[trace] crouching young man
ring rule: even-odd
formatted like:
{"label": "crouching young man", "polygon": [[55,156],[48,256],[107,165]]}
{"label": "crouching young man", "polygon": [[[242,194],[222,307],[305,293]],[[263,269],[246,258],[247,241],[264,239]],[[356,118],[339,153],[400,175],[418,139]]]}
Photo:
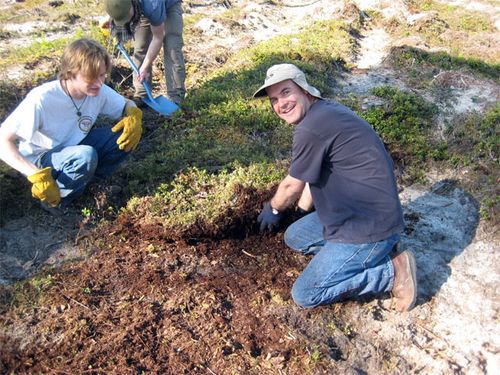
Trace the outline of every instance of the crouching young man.
{"label": "crouching young man", "polygon": [[391,291],[394,297],[394,308],[399,311],[408,311],[414,306],[417,291],[415,258],[410,251],[395,252],[404,223],[393,170],[393,163],[381,140],[371,126],[346,107],[336,102],[324,100],[316,88],[308,84],[304,73],[293,64],[278,64],[268,69],[264,85],[255,92],[254,97],[268,96],[274,112],[287,123],[295,126],[293,140],[292,161],[289,173],[280,184],[273,198],[265,204],[258,218],[262,231],[275,229],[279,224],[283,211],[297,201],[300,209],[307,211],[316,209],[292,224],[285,232],[285,242],[291,248],[304,254],[315,255],[293,285],[292,296],[296,303],[304,307],[314,307],[364,295],[372,295]]}
{"label": "crouching young man", "polygon": [[[88,39],[80,39],[71,43],[65,50],[61,59],[58,79],[34,88],[0,126],[0,158],[13,168],[25,175],[32,184],[32,195],[41,201],[43,207],[49,211],[69,204],[73,199],[81,194],[88,183],[95,177],[107,178],[125,158],[129,152],[136,148],[142,134],[142,113],[131,100],[128,100],[103,83],[111,68],[111,60],[105,49],[95,41]],[[108,116],[115,120],[121,120],[112,128],[92,128],[99,114]],[[15,146],[19,140],[19,149]]]}

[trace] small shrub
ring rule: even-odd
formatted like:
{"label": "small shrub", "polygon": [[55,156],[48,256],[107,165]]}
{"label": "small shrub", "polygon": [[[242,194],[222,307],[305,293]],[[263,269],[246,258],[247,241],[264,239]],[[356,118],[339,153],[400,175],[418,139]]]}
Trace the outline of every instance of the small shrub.
{"label": "small shrub", "polygon": [[[479,59],[453,56],[445,52],[429,52],[412,47],[407,46],[391,48],[390,59],[393,65],[399,69],[407,71],[411,70],[415,71],[420,79],[427,73],[424,71],[415,70],[416,67],[429,69],[434,68],[445,70],[457,70],[466,68],[473,72],[476,72],[484,76],[498,80],[500,77],[500,64],[491,64]],[[425,79],[427,81],[435,75],[431,72]]]}
{"label": "small shrub", "polygon": [[[384,106],[374,106],[360,114],[367,122],[371,124],[381,137],[386,144],[389,150],[403,156],[406,163],[414,162],[419,163],[423,162],[432,157],[442,157],[442,153],[431,152],[432,148],[429,142],[429,132],[431,128],[433,118],[437,112],[437,108],[420,97],[414,94],[408,92],[404,92],[389,86],[384,86],[373,89],[373,94],[386,100]],[[441,150],[446,149],[442,145]]]}
{"label": "small shrub", "polygon": [[467,159],[474,161],[482,160],[486,162],[490,162],[497,163],[499,158],[500,140],[500,105],[497,105],[484,115],[474,112],[467,115],[456,118],[452,125],[450,125],[445,133],[450,146],[450,149],[454,155],[454,161],[461,159],[463,164]]}

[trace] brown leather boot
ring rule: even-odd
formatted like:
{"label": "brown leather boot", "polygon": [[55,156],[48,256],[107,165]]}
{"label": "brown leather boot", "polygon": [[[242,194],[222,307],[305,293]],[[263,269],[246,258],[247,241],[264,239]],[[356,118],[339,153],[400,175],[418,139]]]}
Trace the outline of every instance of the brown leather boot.
{"label": "brown leather boot", "polygon": [[394,282],[392,292],[394,299],[394,307],[396,310],[401,312],[410,310],[414,305],[416,300],[417,290],[416,268],[416,264],[414,256],[412,252],[408,250],[406,250],[392,257],[395,275],[394,278]]}

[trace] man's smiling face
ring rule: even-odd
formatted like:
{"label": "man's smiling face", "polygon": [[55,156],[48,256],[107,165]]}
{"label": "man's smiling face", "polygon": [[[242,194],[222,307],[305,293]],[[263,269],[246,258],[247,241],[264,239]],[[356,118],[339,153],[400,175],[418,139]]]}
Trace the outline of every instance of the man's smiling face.
{"label": "man's smiling face", "polygon": [[307,94],[304,90],[291,80],[287,80],[275,84],[265,89],[275,112],[278,116],[289,124],[297,125],[302,120],[314,101],[314,98]]}

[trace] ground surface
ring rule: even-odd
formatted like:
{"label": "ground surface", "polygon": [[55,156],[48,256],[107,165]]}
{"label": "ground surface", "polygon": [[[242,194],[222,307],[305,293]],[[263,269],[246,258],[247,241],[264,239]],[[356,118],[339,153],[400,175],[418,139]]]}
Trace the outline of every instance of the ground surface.
{"label": "ground surface", "polygon": [[[407,224],[401,247],[414,250],[418,263],[419,295],[415,309],[401,315],[390,310],[390,295],[374,300],[350,302],[309,310],[300,310],[290,299],[290,286],[308,261],[283,246],[282,231],[275,236],[262,236],[256,233],[255,218],[265,197],[254,191],[241,191],[238,209],[224,217],[217,227],[180,235],[124,215],[96,229],[80,210],[88,206],[105,212],[107,197],[90,192],[66,218],[52,218],[35,205],[19,207],[15,201],[2,202],[2,221],[0,229],[0,282],[4,284],[26,277],[46,263],[59,266],[49,271],[51,287],[44,301],[23,311],[3,311],[0,320],[0,373],[125,373],[132,372],[233,374],[303,374],[307,373],[372,374],[414,373],[427,374],[497,374],[500,370],[498,316],[499,250],[498,234],[479,220],[478,204],[456,181],[464,176],[434,170],[430,175],[432,187],[402,186],[401,196]],[[220,2],[185,3],[186,11],[204,15],[194,26],[200,29],[199,39],[186,46],[186,59],[209,69],[220,65],[232,52],[278,34],[294,31],[313,18],[331,18],[344,8],[340,1],[285,1],[282,7],[266,1],[226,1],[241,12],[238,28],[213,20],[226,9]],[[384,63],[390,47],[403,42],[391,39],[385,30],[374,27],[361,36],[357,68],[339,78],[336,89],[372,100],[368,89],[386,83],[405,88],[405,81]],[[498,100],[498,85],[487,80],[461,75],[468,85],[457,85],[452,92],[455,101],[438,102],[445,114],[465,112]],[[404,18],[413,16],[403,2],[357,1],[359,8],[378,7],[383,13]],[[500,13],[490,2],[473,2],[493,18]],[[28,187],[22,178],[13,173],[8,182],[27,191]],[[151,128],[146,130],[146,139],[154,130],[154,115],[150,115]],[[13,290],[2,288],[2,298],[7,301]],[[59,267],[66,259],[85,259]],[[27,296],[33,286],[25,284]]]}

